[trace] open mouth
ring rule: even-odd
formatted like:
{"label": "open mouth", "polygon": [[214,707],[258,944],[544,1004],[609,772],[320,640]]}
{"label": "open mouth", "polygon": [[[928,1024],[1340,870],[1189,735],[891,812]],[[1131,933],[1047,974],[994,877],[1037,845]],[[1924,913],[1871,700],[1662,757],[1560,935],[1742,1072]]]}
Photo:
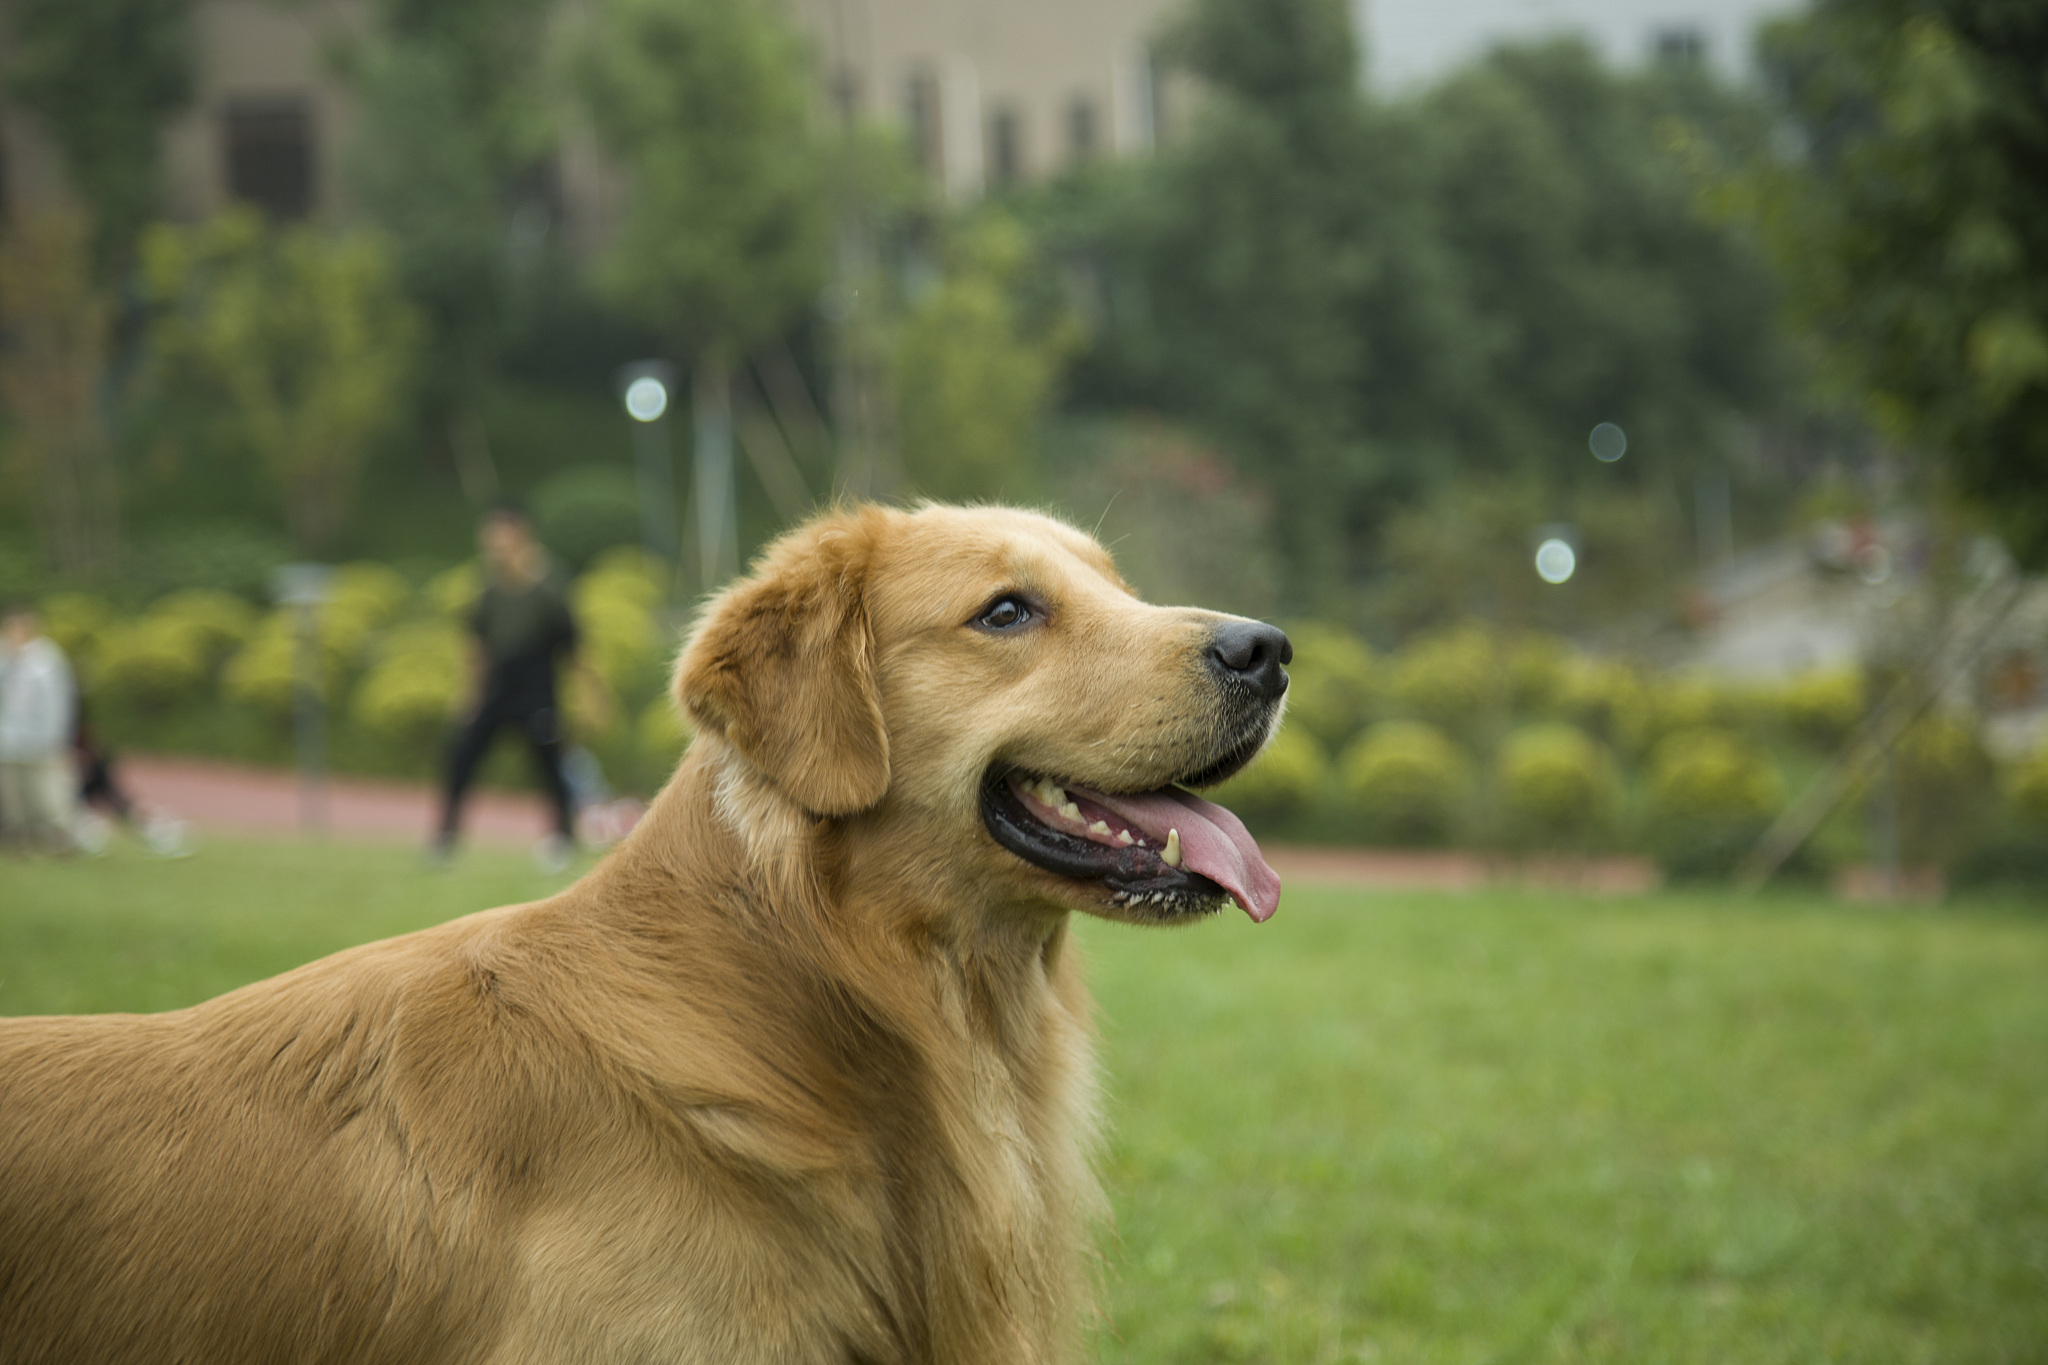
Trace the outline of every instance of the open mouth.
{"label": "open mouth", "polygon": [[1261,923],[1277,908],[1281,883],[1242,824],[1232,812],[1173,785],[1143,793],[1103,793],[998,765],[985,774],[981,794],[982,821],[998,844],[1031,864],[1066,878],[1103,883],[1118,906],[1164,919],[1214,912],[1232,901]]}

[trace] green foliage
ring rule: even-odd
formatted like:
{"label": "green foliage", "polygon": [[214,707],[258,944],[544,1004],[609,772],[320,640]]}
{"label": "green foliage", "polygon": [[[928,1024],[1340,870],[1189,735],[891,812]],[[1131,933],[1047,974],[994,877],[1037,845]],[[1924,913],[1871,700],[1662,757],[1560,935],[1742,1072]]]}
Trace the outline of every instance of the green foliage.
{"label": "green foliage", "polygon": [[609,567],[598,567],[578,580],[571,591],[574,611],[581,638],[580,655],[614,693],[629,690],[636,679],[661,660],[664,637],[653,610],[661,600],[661,586],[636,565],[616,561]]}
{"label": "green foliage", "polygon": [[1984,840],[1992,802],[1997,798],[1993,767],[1971,722],[1957,715],[1937,713],[1922,717],[1906,730],[1893,754],[1891,773],[1898,785],[1900,857],[1907,865],[1949,867],[1955,865]]}
{"label": "green foliage", "polygon": [[536,488],[529,499],[536,529],[544,543],[571,566],[579,568],[589,563],[601,549],[635,539],[641,531],[638,489],[632,472],[611,466],[588,464],[561,470]]}
{"label": "green foliage", "polygon": [[113,607],[100,597],[85,593],[67,592],[52,595],[39,603],[43,632],[62,649],[76,668],[89,669],[101,636],[116,621]]}
{"label": "green foliage", "polygon": [[1311,808],[1322,796],[1328,781],[1331,761],[1312,733],[1300,727],[1288,724],[1249,766],[1210,795],[1220,803],[1253,816],[1298,814]]}
{"label": "green foliage", "polygon": [[330,239],[308,226],[273,231],[253,211],[235,208],[198,227],[157,226],[143,241],[143,285],[158,311],[150,333],[164,383],[191,381],[212,388],[233,412],[240,434],[258,454],[283,493],[287,521],[302,547],[316,551],[332,545],[344,525],[359,473],[373,440],[388,426],[406,381],[416,318],[399,293],[380,239],[364,234]]}
{"label": "green foliage", "polygon": [[1596,831],[1609,815],[1618,788],[1612,758],[1598,743],[1578,728],[1556,722],[1518,728],[1504,739],[1497,758],[1499,793],[1513,823],[1525,833],[1544,838],[1580,839]]}
{"label": "green foliage", "polygon": [[6,13],[10,43],[7,89],[17,101],[40,116],[63,157],[68,181],[89,206],[97,227],[99,261],[109,274],[120,272],[138,233],[158,209],[164,124],[191,101],[196,82],[192,0],[13,0]]}
{"label": "green foliage", "polygon": [[1795,735],[1818,748],[1832,750],[1844,742],[1867,710],[1866,684],[1862,671],[1856,667],[1806,670],[1784,684],[1777,697],[1780,712]]}
{"label": "green foliage", "polygon": [[2026,563],[2048,563],[2048,269],[2048,179],[2040,170],[2048,130],[2048,8],[2023,0],[1826,0],[1769,31],[1763,52],[1790,121],[1804,137],[1804,155],[1761,165],[1726,195],[1731,208],[1757,219],[1781,265],[1791,306],[1844,388],[1858,396],[1887,435],[1940,454],[1946,474],[1976,497]]}
{"label": "green foliage", "polygon": [[[1104,325],[1077,384],[1099,400],[1145,404],[1209,430],[1244,470],[1275,492],[1292,599],[1310,607],[1401,557],[1434,565],[1427,575],[1389,574],[1398,625],[1479,613],[1527,626],[1530,612],[1564,602],[1632,606],[1669,582],[1684,547],[1641,484],[1732,454],[1737,421],[1778,404],[1790,370],[1776,341],[1770,273],[1745,235],[1696,212],[1695,160],[1752,146],[1765,124],[1748,98],[1681,72],[1618,75],[1577,42],[1501,50],[1417,98],[1374,105],[1357,90],[1345,7],[1330,0],[1209,0],[1190,9],[1177,48],[1207,93],[1194,128],[1141,171],[1083,203],[1066,230],[1107,275]],[[1533,526],[1572,514],[1598,529],[1600,574],[1551,591],[1529,569]],[[1475,525],[1512,519],[1508,535],[1437,534],[1442,518],[1410,520],[1395,538],[1388,521],[1483,472],[1499,477],[1499,495],[1460,514]],[[1585,434],[1600,420],[1619,421],[1658,465],[1615,472],[1628,494],[1570,491],[1591,476]]]}
{"label": "green foliage", "polygon": [[1340,759],[1340,776],[1346,793],[1373,836],[1408,843],[1436,843],[1452,832],[1468,782],[1468,761],[1455,744],[1436,726],[1416,721],[1384,721],[1369,728],[1345,750]]}
{"label": "green foliage", "polygon": [[[290,611],[277,611],[266,617],[246,644],[229,659],[222,673],[222,694],[232,703],[253,709],[275,723],[290,716],[294,702],[298,643],[295,618]],[[325,695],[333,692],[334,670],[317,664],[313,685]]]}
{"label": "green foliage", "polygon": [[1286,630],[1294,650],[1294,660],[1288,667],[1290,684],[1287,695],[1287,718],[1330,749],[1340,746],[1362,726],[1372,710],[1381,681],[1371,650],[1349,630],[1329,623],[1311,621],[1291,623]]}
{"label": "green foliage", "polygon": [[913,485],[930,496],[955,500],[1029,495],[1032,438],[1063,362],[1076,340],[1073,324],[1061,314],[1035,325],[1022,313],[1016,294],[1030,244],[1018,223],[996,212],[987,212],[965,228],[954,242],[942,280],[911,307],[898,330],[895,352],[897,420],[902,458]]}
{"label": "green foliage", "polygon": [[683,353],[741,350],[773,334],[818,293],[828,266],[822,168],[812,131],[811,80],[798,39],[770,8],[724,0],[598,0],[576,46],[569,73],[603,144],[625,169],[631,188],[622,219],[596,270],[596,285],[621,311],[660,331]]}
{"label": "green foliage", "polygon": [[1654,737],[1656,706],[1652,685],[1634,668],[1620,660],[1576,656],[1564,666],[1555,705],[1559,713],[1605,738],[1607,742],[1632,754],[1640,752]]}
{"label": "green foliage", "polygon": [[188,623],[198,634],[209,668],[246,639],[254,628],[257,617],[256,609],[243,598],[216,589],[194,588],[171,593],[151,607],[151,616]]}
{"label": "green foliage", "polygon": [[542,163],[555,139],[543,69],[548,0],[378,0],[371,8],[380,22],[347,50],[344,64],[362,111],[346,164],[356,200],[389,241],[398,279],[425,319],[423,357],[430,419],[465,409],[460,420],[475,421],[482,390],[519,312],[521,294],[537,287],[536,275],[555,263],[545,251],[547,205],[530,171]]}
{"label": "green foliage", "polygon": [[423,587],[422,596],[432,609],[447,617],[464,617],[473,609],[481,596],[486,584],[481,564],[474,560],[468,560],[436,575]]}
{"label": "green foliage", "polygon": [[94,659],[93,678],[95,688],[112,698],[144,707],[159,706],[193,693],[206,678],[209,660],[208,639],[202,625],[172,614],[154,614],[110,628],[100,637]]}
{"label": "green foliage", "polygon": [[115,309],[112,291],[94,281],[88,257],[90,225],[82,214],[70,210],[26,207],[12,212],[0,237],[0,321],[8,341],[0,351],[0,410],[7,418],[6,444],[0,474],[8,482],[5,503],[21,502],[29,510],[44,565],[66,575],[104,575],[114,564],[119,492],[108,439],[104,369],[113,335]]}
{"label": "green foliage", "polygon": [[343,565],[331,576],[326,599],[319,608],[319,632],[323,645],[340,665],[351,665],[358,661],[371,638],[399,614],[411,597],[411,589],[402,576],[386,565],[365,562]]}
{"label": "green foliage", "polygon": [[2012,765],[2004,775],[2003,790],[2015,808],[2028,820],[2039,826],[2048,827],[2048,743],[2044,743]]}
{"label": "green foliage", "polygon": [[1783,799],[1783,785],[1768,758],[1737,734],[1719,729],[1696,729],[1673,734],[1659,742],[1653,754],[1650,775],[1650,792],[1660,814],[1678,820],[1752,819],[1771,815]]}
{"label": "green foliage", "polygon": [[426,620],[395,627],[380,642],[376,661],[354,692],[351,707],[354,718],[372,733],[413,744],[430,743],[448,724],[464,685],[465,635],[458,627],[446,621]]}
{"label": "green foliage", "polygon": [[1417,637],[1404,645],[1394,658],[1391,683],[1393,693],[1407,712],[1461,735],[1472,735],[1504,702],[1504,667],[1494,637],[1480,625],[1469,624]]}

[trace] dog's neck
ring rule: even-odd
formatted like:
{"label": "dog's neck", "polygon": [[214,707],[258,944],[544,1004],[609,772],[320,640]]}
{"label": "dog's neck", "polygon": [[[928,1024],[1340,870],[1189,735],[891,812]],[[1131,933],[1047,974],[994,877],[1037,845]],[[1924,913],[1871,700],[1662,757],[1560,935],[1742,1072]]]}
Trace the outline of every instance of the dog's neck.
{"label": "dog's neck", "polygon": [[[685,962],[693,933],[737,934],[760,959],[752,983],[758,1020],[802,1023],[791,1035],[822,1041],[810,1064],[863,1120],[846,1161],[885,1172],[880,1188],[899,1191],[945,1186],[971,1198],[913,1199],[906,1244],[926,1248],[925,1290],[931,1340],[959,1346],[934,1358],[1011,1360],[1016,1332],[1044,1344],[1065,1337],[1088,1296],[1080,1267],[1084,1245],[1071,1211],[1100,1209],[1091,1164],[1096,1099],[1088,999],[1068,943],[1068,915],[1024,904],[966,917],[942,879],[920,885],[863,858],[864,840],[846,824],[817,820],[791,805],[717,741],[701,736],[646,818],[601,874],[659,886],[675,917],[664,925],[639,921],[633,932],[668,940],[651,946],[656,957]],[[732,1151],[758,1161],[790,1135],[802,1169],[818,1170],[833,1125],[798,1104],[735,1133]],[[1013,1311],[1024,1303],[1052,1311],[1045,1323],[1018,1324]]]}

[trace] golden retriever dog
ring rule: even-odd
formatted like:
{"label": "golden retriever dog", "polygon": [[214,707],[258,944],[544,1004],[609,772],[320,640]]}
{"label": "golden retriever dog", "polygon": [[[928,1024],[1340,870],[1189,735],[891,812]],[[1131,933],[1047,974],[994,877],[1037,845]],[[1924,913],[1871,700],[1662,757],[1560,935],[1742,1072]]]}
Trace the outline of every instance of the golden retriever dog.
{"label": "golden retriever dog", "polygon": [[1234,902],[1260,921],[1275,910],[1280,884],[1234,816],[1188,793],[1248,763],[1279,724],[1290,646],[1270,625],[1137,600],[1092,538],[1045,516],[999,509],[864,507],[823,515],[772,544],[749,574],[707,604],[674,675],[696,739],[640,826],[589,874],[558,895],[351,950],[187,1009],[158,1015],[12,1019],[0,1026],[0,1362],[122,1362],[717,1362],[1060,1362],[1076,1356],[1090,1309],[1094,1099],[1090,1013],[1068,928],[1074,911],[1146,925],[1188,922]]}

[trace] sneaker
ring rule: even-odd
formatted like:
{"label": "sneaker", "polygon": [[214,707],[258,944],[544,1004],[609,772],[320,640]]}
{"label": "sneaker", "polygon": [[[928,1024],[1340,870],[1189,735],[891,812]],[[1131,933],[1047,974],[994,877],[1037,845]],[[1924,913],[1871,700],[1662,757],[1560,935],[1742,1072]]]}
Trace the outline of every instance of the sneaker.
{"label": "sneaker", "polygon": [[446,869],[452,861],[456,845],[455,837],[451,834],[443,833],[433,837],[423,851],[422,856],[423,863],[429,870],[439,870]]}
{"label": "sneaker", "polygon": [[181,858],[191,856],[193,849],[187,825],[182,821],[171,817],[157,816],[143,822],[140,838],[150,853],[161,858]]}
{"label": "sneaker", "polygon": [[549,875],[558,875],[567,870],[575,850],[574,842],[558,833],[547,836],[535,845],[533,854],[535,862],[541,871]]}

